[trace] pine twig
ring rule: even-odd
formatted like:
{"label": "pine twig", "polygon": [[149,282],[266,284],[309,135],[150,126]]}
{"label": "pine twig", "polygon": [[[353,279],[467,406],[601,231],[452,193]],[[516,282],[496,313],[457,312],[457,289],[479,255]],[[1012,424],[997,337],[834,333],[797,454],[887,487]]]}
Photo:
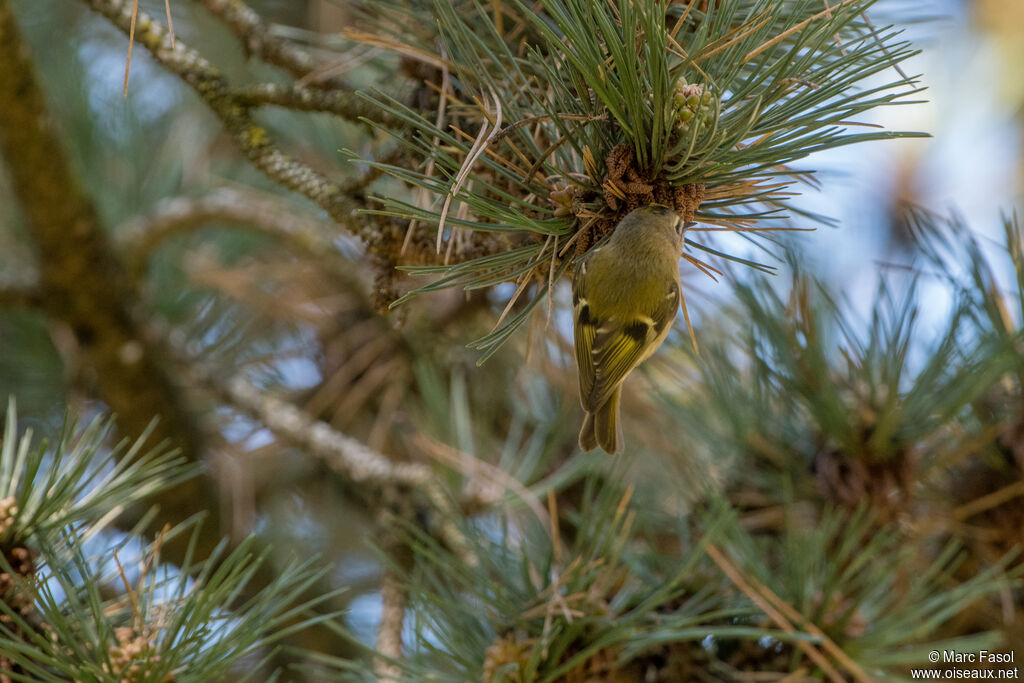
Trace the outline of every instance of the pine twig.
{"label": "pine twig", "polygon": [[[118,416],[118,431],[131,437],[144,432],[155,415],[161,418],[151,433],[153,442],[167,441],[195,462],[201,460],[203,443],[178,386],[165,369],[163,344],[153,341],[138,322],[139,296],[116,253],[92,203],[75,178],[52,125],[44,97],[15,24],[8,0],[0,0],[0,100],[7,103],[0,108],[0,152],[39,255],[39,299],[45,313],[74,329],[81,351],[82,362],[97,379],[96,393]],[[147,502],[159,506],[159,522],[178,524],[205,507],[206,522],[193,540],[178,537],[164,547],[165,559],[180,566],[187,557],[207,558],[221,542],[221,507],[207,504],[212,498],[209,478],[194,478],[153,496]],[[136,29],[136,40],[152,49],[155,39],[178,73],[190,74],[188,82],[199,90],[212,81],[204,81],[196,65],[208,67],[178,41],[177,49],[170,48],[169,38],[140,12]],[[273,568],[263,563],[240,598],[244,599],[274,580]],[[125,3],[104,3],[109,11],[117,10],[123,29],[130,23],[131,5]],[[318,647],[337,651],[340,646],[333,635],[320,628]],[[132,529],[138,510],[117,520],[124,530]]]}
{"label": "pine twig", "polygon": [[333,472],[351,485],[358,498],[368,509],[375,510],[403,507],[414,499],[413,508],[432,510],[426,517],[439,526],[430,530],[466,562],[475,564],[463,535],[450,520],[458,515],[433,470],[424,464],[397,462],[373,450],[358,440],[336,430],[326,423],[313,418],[300,409],[257,388],[239,374],[222,382],[213,369],[197,361],[191,361],[186,371],[196,385],[205,386],[229,404],[261,421],[267,428],[284,440],[294,444],[322,462]]}
{"label": "pine twig", "polygon": [[[82,363],[97,379],[96,393],[118,416],[119,431],[131,437],[145,432],[154,415],[162,418],[152,435],[155,440],[172,442],[192,461],[201,458],[197,429],[175,383],[164,369],[159,348],[146,343],[135,317],[138,297],[101,223],[95,207],[76,180],[53,126],[46,101],[18,31],[8,0],[0,0],[0,102],[0,150],[17,199],[24,213],[39,259],[39,302],[48,316],[66,323],[74,331],[81,350]],[[166,519],[180,521],[195,512],[192,502],[203,497],[203,481],[194,480],[180,484],[159,501]],[[203,550],[211,550],[218,540],[205,536]],[[126,29],[131,17],[131,6],[124,5]],[[219,525],[215,508],[209,529]]]}
{"label": "pine twig", "polygon": [[403,125],[401,121],[367,100],[358,97],[350,90],[324,90],[311,87],[290,86],[268,83],[262,83],[236,89],[233,94],[237,101],[245,106],[254,107],[269,105],[282,107],[296,111],[331,113],[351,121],[358,121],[362,119],[372,120],[390,128],[399,128]]}
{"label": "pine twig", "polygon": [[403,628],[407,602],[407,596],[393,569],[384,569],[380,590],[381,600],[381,615],[377,633],[376,650],[380,656],[374,661],[374,672],[379,682],[386,683],[397,683],[400,679],[401,670],[389,660],[399,660],[403,657],[402,640]]}
{"label": "pine twig", "polygon": [[287,440],[302,446],[311,454],[322,460],[333,470],[354,484],[374,488],[382,486],[417,489],[431,485],[433,476],[430,468],[422,464],[396,462],[384,455],[371,450],[361,442],[334,429],[325,423],[312,418],[296,407],[272,396],[254,386],[241,376],[235,376],[222,384],[213,380],[211,375],[196,377],[202,383],[218,391],[227,402],[257,417],[271,430]]}
{"label": "pine twig", "polygon": [[[380,242],[382,237],[371,224],[357,220],[357,212],[363,206],[346,194],[341,187],[307,165],[289,156],[275,146],[268,132],[253,121],[251,104],[247,104],[236,96],[225,76],[198,53],[180,40],[172,48],[169,34],[163,25],[141,10],[137,16],[136,41],[146,48],[157,62],[189,84],[217,116],[251,162],[279,185],[303,195],[325,210],[340,225],[372,246]],[[127,0],[81,0],[88,6],[104,16],[127,35],[131,28],[132,6]],[[215,3],[245,8],[240,3]]]}
{"label": "pine twig", "polygon": [[952,512],[953,519],[962,522],[971,517],[1003,504],[1019,496],[1024,496],[1024,481],[1018,481],[1013,483],[957,507]]}
{"label": "pine twig", "polygon": [[[267,63],[277,66],[296,78],[301,78],[311,75],[319,66],[309,53],[289,41],[273,35],[267,23],[253,10],[239,0],[199,0],[209,12],[225,23],[242,42],[248,53],[255,55]],[[310,86],[322,89],[335,89],[351,91],[350,87],[337,76],[309,80]]]}
{"label": "pine twig", "polygon": [[460,502],[462,509],[466,511],[474,511],[484,509],[499,502],[506,491],[513,493],[531,510],[541,524],[548,530],[552,527],[552,518],[545,510],[537,496],[514,477],[504,472],[501,468],[424,435],[417,434],[413,439],[415,445],[432,458],[461,473],[467,480]]}
{"label": "pine twig", "polygon": [[149,257],[168,238],[191,232],[210,223],[255,230],[272,237],[303,256],[317,260],[337,250],[332,241],[333,226],[314,216],[300,213],[292,206],[268,194],[231,188],[219,188],[201,198],[182,197],[166,200],[160,203],[151,215],[131,219],[115,231],[133,277],[138,280],[144,271]]}

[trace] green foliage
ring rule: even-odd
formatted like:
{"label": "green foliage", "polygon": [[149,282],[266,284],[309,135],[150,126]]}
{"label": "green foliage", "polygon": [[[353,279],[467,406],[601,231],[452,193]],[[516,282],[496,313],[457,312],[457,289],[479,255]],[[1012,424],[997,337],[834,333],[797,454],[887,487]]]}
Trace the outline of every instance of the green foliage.
{"label": "green foliage", "polygon": [[[720,330],[704,329],[702,354],[695,364],[683,349],[672,350],[696,376],[658,376],[661,411],[676,421],[681,466],[689,474],[699,459],[717,475],[707,491],[665,473],[667,449],[656,452],[658,474],[627,505],[618,468],[607,462],[587,477],[581,493],[572,485],[557,489],[560,511],[562,550],[544,525],[503,513],[463,527],[479,564],[472,565],[421,535],[412,541],[418,567],[406,576],[418,637],[405,667],[407,680],[541,681],[562,679],[581,672],[620,680],[686,680],[696,670],[733,681],[747,673],[827,673],[803,655],[802,642],[845,671],[824,645],[829,643],[874,680],[904,680],[909,666],[928,666],[931,650],[997,649],[1008,644],[1001,632],[951,626],[997,595],[1019,596],[1020,559],[996,548],[979,557],[975,539],[958,530],[956,506],[963,498],[949,469],[1001,449],[992,419],[1017,424],[1020,398],[1005,385],[1018,369],[1021,232],[1008,220],[1004,250],[988,255],[962,225],[918,212],[914,219],[928,262],[942,265],[938,281],[927,267],[901,282],[893,275],[880,280],[870,305],[858,307],[797,270],[789,292],[758,274],[737,282]],[[787,633],[765,607],[770,593],[789,608],[795,632]],[[686,490],[700,500],[690,513],[663,511]],[[948,312],[925,317],[922,303],[948,294]],[[743,583],[702,551],[715,545]],[[334,669],[359,678],[359,668],[325,660]],[[1010,276],[1012,305],[998,284]],[[461,438],[460,447],[473,450],[472,439]]]}
{"label": "green foliage", "polygon": [[[666,392],[665,405],[687,429],[698,435],[708,453],[759,462],[766,467],[736,468],[736,477],[776,498],[781,486],[810,483],[808,472],[824,473],[836,459],[854,468],[867,486],[887,468],[907,487],[931,468],[942,468],[961,445],[956,422],[1017,362],[1006,339],[979,336],[973,322],[981,311],[968,295],[950,291],[951,312],[942,320],[921,323],[921,280],[915,277],[900,294],[881,279],[865,320],[852,311],[851,301],[836,301],[821,283],[797,274],[788,292],[780,293],[775,283],[761,276],[735,286],[737,304],[727,311],[729,333],[714,341],[706,339],[697,368],[701,381],[684,396]],[[824,498],[854,506],[864,487],[842,491],[816,482]],[[941,330],[927,339],[931,325]]]}
{"label": "green foliage", "polygon": [[[377,198],[385,206],[378,213],[433,227],[438,252],[446,239],[449,244],[443,264],[407,268],[414,273],[443,275],[413,294],[445,287],[479,288],[509,280],[538,282],[530,297],[534,306],[582,247],[604,234],[633,202],[632,193],[646,193],[684,213],[698,208],[677,192],[696,183],[702,186],[696,220],[748,230],[771,229],[763,221],[786,210],[790,184],[800,177],[785,166],[813,152],[853,143],[914,134],[882,131],[851,132],[856,117],[876,107],[899,103],[920,89],[902,76],[865,89],[858,86],[915,53],[892,29],[874,30],[861,18],[872,0],[851,0],[824,11],[818,3],[734,0],[711,3],[706,13],[689,4],[547,0],[530,9],[520,3],[501,4],[498,14],[476,3],[415,3],[393,10],[406,15],[393,38],[438,72],[427,82],[441,91],[440,115],[412,108],[382,94],[377,102],[413,130],[388,131],[420,164],[418,168],[370,162],[423,192],[419,200],[393,194]],[[529,311],[473,345],[489,352],[505,341]],[[464,248],[464,230],[503,233],[499,240]],[[437,22],[440,49],[423,29]]]}
{"label": "green foliage", "polygon": [[[71,420],[53,447],[33,443],[31,431],[18,438],[14,400],[10,400],[0,458],[0,592],[0,664],[15,668],[1,671],[16,681],[216,681],[245,658],[264,651],[268,645],[329,616],[302,618],[303,612],[335,597],[331,592],[300,603],[297,598],[326,573],[315,559],[284,564],[271,583],[247,600],[238,597],[267,559],[267,552],[254,556],[251,537],[227,553],[224,542],[207,560],[193,561],[198,524],[165,530],[146,548],[131,547],[137,536],[130,534],[118,541],[103,530],[126,508],[197,473],[179,456],[159,449],[143,451],[144,435],[130,447],[124,442],[112,449],[106,448],[112,423],[99,417],[79,433]],[[185,561],[177,568],[161,563],[160,546],[177,535],[189,534],[189,549]],[[255,660],[245,669],[258,671]],[[144,528],[146,516],[133,531]]]}
{"label": "green foliage", "polygon": [[[988,249],[961,216],[946,218],[915,207],[907,213],[908,226],[928,264],[937,268],[941,277],[947,280],[957,293],[969,300],[972,314],[970,319],[982,339],[995,338],[1011,345],[1018,340],[1024,325],[1024,234],[1017,214],[1004,218],[1002,247],[993,252],[990,245]],[[1013,358],[1019,367],[1023,357],[1017,353]]]}
{"label": "green foliage", "polygon": [[[159,547],[168,535],[162,535],[144,553],[137,576],[132,582],[118,559],[118,548],[107,548],[99,558],[90,558],[72,531],[57,545],[44,544],[40,550],[41,565],[35,577],[18,588],[30,591],[36,608],[31,621],[0,601],[0,610],[9,620],[0,622],[0,649],[22,673],[9,674],[17,681],[93,681],[126,680],[141,683],[220,680],[241,662],[250,673],[258,670],[257,659],[245,662],[246,657],[260,654],[262,649],[294,632],[328,616],[295,620],[302,612],[332,597],[329,593],[296,605],[296,599],[326,571],[314,559],[286,564],[271,584],[240,605],[232,605],[267,557],[253,555],[250,538],[227,555],[222,547],[204,562],[187,561],[176,570],[159,564]],[[120,594],[113,598],[107,597],[112,589]],[[189,533],[186,528],[169,533]]]}
{"label": "green foliage", "polygon": [[[531,507],[536,511],[545,496],[579,482],[601,457],[578,452],[575,404],[565,402],[557,389],[538,373],[516,371],[497,363],[474,367],[467,361],[450,369],[450,377],[440,376],[441,366],[420,357],[415,368],[416,388],[422,401],[413,417],[422,435],[417,448],[437,454],[450,469],[447,476],[455,488],[477,498],[477,504],[500,495],[500,507],[510,513]],[[508,391],[494,392],[493,386],[504,386]]]}
{"label": "green foliage", "polygon": [[[897,680],[905,665],[929,665],[928,652],[940,647],[999,647],[999,634],[983,633],[949,642],[939,637],[943,625],[974,603],[1011,586],[1002,562],[963,582],[954,576],[965,555],[951,542],[926,561],[895,527],[884,527],[869,509],[827,509],[812,526],[805,525],[799,503],[786,504],[787,523],[780,537],[747,531],[730,505],[719,498],[703,512],[679,519],[657,513],[617,482],[617,471],[587,476],[578,510],[562,510],[560,535],[553,535],[546,523],[500,513],[460,527],[472,544],[470,564],[414,529],[406,529],[417,567],[404,571],[404,588],[411,601],[410,643],[406,658],[395,663],[408,681],[560,681],[588,675],[604,680],[688,680],[698,672],[736,681],[746,672],[787,674],[809,663],[798,660],[800,642],[819,648],[826,640],[877,680]],[[770,590],[792,608],[796,631],[785,630],[750,599]],[[333,657],[316,657],[320,668],[353,680],[373,680],[370,670]],[[742,585],[703,554],[708,544],[719,546],[736,565]],[[655,488],[642,493],[660,500],[666,491]],[[821,629],[804,632],[804,623]],[[824,673],[812,664],[809,673]]]}
{"label": "green foliage", "polygon": [[[893,525],[881,527],[866,505],[852,511],[832,508],[824,511],[813,526],[807,527],[795,507],[788,507],[784,532],[779,536],[747,533],[734,521],[725,546],[746,572],[776,593],[809,623],[814,624],[863,669],[880,680],[892,680],[898,665],[928,666],[928,653],[939,647],[935,637],[943,625],[974,602],[1014,585],[1005,575],[1006,564],[998,564],[964,582],[955,579],[955,571],[966,557],[955,542],[937,548],[934,557],[923,561],[920,548],[909,545]],[[973,642],[977,647],[997,648],[1001,640],[997,633],[975,634]],[[738,645],[733,642],[718,645],[721,654]]]}
{"label": "green foliage", "polygon": [[[611,675],[613,665],[629,667],[631,661],[667,640],[698,642],[710,635],[771,634],[770,630],[715,624],[747,612],[730,606],[720,583],[712,582],[699,590],[689,587],[701,556],[696,552],[668,561],[634,547],[636,515],[630,500],[633,492],[596,473],[586,478],[582,507],[561,518],[573,532],[571,542],[554,535],[547,520],[515,520],[501,513],[463,526],[475,563],[464,563],[435,542],[412,529],[407,529],[418,563],[405,579],[413,610],[415,640],[407,659],[399,663],[408,681],[563,681],[586,670],[592,660],[607,658],[607,668],[593,673]],[[325,658],[322,663],[337,669],[350,668]],[[681,539],[690,548],[684,528]]]}
{"label": "green foliage", "polygon": [[0,516],[0,548],[8,548],[29,543],[52,542],[53,536],[68,528],[86,524],[91,525],[84,537],[91,536],[127,507],[144,500],[154,493],[195,475],[196,468],[185,463],[182,457],[159,447],[144,451],[145,433],[131,446],[125,440],[110,450],[105,447],[112,430],[111,420],[97,417],[80,433],[74,421],[69,421],[53,449],[45,442],[34,444],[30,429],[19,440],[15,403],[12,397],[8,404],[4,436],[0,450],[0,497],[6,512]]}
{"label": "green foliage", "polygon": [[[370,311],[359,249],[347,248],[331,279],[276,241],[184,226],[185,239],[155,244],[139,316],[170,317],[171,339],[212,365],[291,401],[396,462],[432,463],[451,505],[412,510],[399,557],[386,558],[410,602],[402,675],[407,681],[678,680],[830,675],[808,651],[849,675],[830,645],[878,680],[896,680],[933,649],[994,649],[1010,641],[1002,611],[1021,613],[1020,558],[1005,551],[1019,541],[1024,297],[1024,244],[1017,220],[1006,221],[1007,249],[996,254],[962,224],[916,211],[909,222],[928,261],[906,289],[887,278],[861,314],[796,267],[792,286],[740,270],[728,304],[702,315],[700,357],[670,343],[630,382],[634,453],[618,460],[579,454],[571,354],[557,324],[492,356],[548,299],[559,302],[559,282],[634,202],[702,199],[695,218],[761,240],[787,210],[794,183],[813,180],[787,165],[817,150],[911,134],[858,127],[873,108],[908,102],[917,83],[888,70],[914,53],[893,28],[872,29],[864,14],[872,0],[720,0],[711,2],[366,0],[363,20],[389,42],[360,45],[369,68],[351,77],[389,86],[371,99],[405,123],[371,142],[321,117],[303,128],[294,112],[258,113],[262,125],[300,143],[299,158],[350,148],[392,177],[351,191],[379,195],[365,225],[380,229],[385,276],[396,263],[428,281],[413,294],[460,287],[474,294],[449,309],[442,297],[424,301],[402,328]],[[283,638],[326,617],[306,616],[334,595],[300,598],[324,576],[316,562],[275,562],[250,539],[205,561],[161,557],[162,544],[199,534],[190,524],[139,541],[147,516],[121,537],[109,528],[119,512],[193,473],[173,454],[126,444],[108,450],[109,423],[66,429],[51,448],[17,436],[12,408],[0,457],[0,661],[14,680],[202,681],[267,676],[267,659]],[[117,224],[172,192],[205,192],[211,176],[244,182],[253,171],[214,144],[216,122],[189,99],[98,109],[91,53],[120,65],[122,42],[77,54],[38,52],[53,94],[75,87],[59,111],[105,220]],[[319,453],[303,453],[215,391],[204,398],[219,438],[206,436],[224,458],[240,515],[288,557],[290,547],[325,551],[342,581],[363,581],[362,595],[375,596],[377,568],[361,553],[368,522],[352,512],[369,490]],[[40,315],[29,331],[10,315],[0,372],[22,392],[45,385],[51,412],[68,373]],[[283,76],[243,65],[236,44],[208,31],[209,14],[180,22],[181,35],[239,82]],[[374,651],[338,652],[301,655],[317,675],[376,680]],[[450,346],[483,331],[476,323],[508,303],[496,329],[472,345],[493,361],[479,370]],[[377,519],[425,498],[401,485],[367,505]],[[276,26],[265,38],[300,37],[319,50],[350,50],[352,34],[328,38]],[[687,246],[766,272],[774,269],[722,251],[694,229]],[[937,282],[952,304],[948,315],[929,318],[924,305]],[[213,245],[218,264],[191,269],[188,254]],[[44,40],[51,32],[47,11],[32,11]],[[266,573],[278,576],[268,588],[241,599]],[[161,92],[134,78],[131,94]],[[401,290],[378,276],[373,292]],[[482,291],[512,281],[516,294]],[[451,531],[443,543],[422,529]]]}

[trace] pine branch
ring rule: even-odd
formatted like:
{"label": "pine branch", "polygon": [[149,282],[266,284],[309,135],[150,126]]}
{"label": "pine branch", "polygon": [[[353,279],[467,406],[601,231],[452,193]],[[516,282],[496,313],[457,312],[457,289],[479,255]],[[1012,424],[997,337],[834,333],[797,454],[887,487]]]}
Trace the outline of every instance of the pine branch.
{"label": "pine branch", "polygon": [[[457,553],[466,553],[466,543],[453,521],[459,514],[445,492],[440,479],[431,468],[423,464],[397,462],[368,448],[365,444],[334,429],[326,423],[314,419],[292,405],[258,389],[240,374],[222,382],[215,370],[194,360],[188,363],[187,371],[196,383],[207,387],[229,404],[258,419],[269,429],[283,439],[300,447],[311,456],[321,461],[350,486],[357,499],[369,510],[379,513],[390,510],[403,519],[426,519],[433,526],[432,531]],[[472,559],[464,554],[465,561],[472,563]]]}
{"label": "pine branch", "polygon": [[33,650],[31,643],[41,637],[48,642],[52,631],[51,621],[34,610],[38,602],[33,592],[41,577],[40,550],[54,545],[72,528],[82,541],[97,537],[126,508],[195,475],[197,470],[180,456],[157,447],[145,452],[146,432],[130,447],[126,439],[112,448],[106,448],[114,424],[99,417],[81,431],[73,421],[66,423],[54,448],[35,442],[31,428],[19,437],[14,397],[7,404],[6,420],[0,444],[0,612],[0,674],[27,671],[21,667],[11,669],[19,659],[14,651],[21,646]]}
{"label": "pine branch", "polygon": [[[923,553],[924,541],[910,542],[897,526],[877,517],[877,507],[862,506],[854,511],[836,509],[826,510],[807,527],[796,518],[796,505],[786,505],[787,525],[779,535],[751,533],[732,522],[728,542],[722,549],[708,547],[715,560],[746,593],[774,619],[783,618],[817,640],[815,647],[858,681],[888,679],[896,659],[905,664],[926,664],[928,651],[935,649],[942,625],[983,598],[1010,589],[1023,568],[1009,569],[1010,555],[959,581],[951,581],[964,556],[957,544],[944,539]],[[995,643],[997,633],[977,634]]]}
{"label": "pine branch", "polygon": [[[230,188],[220,188],[201,198],[182,197],[163,201],[149,215],[132,219],[114,231],[134,279],[138,280],[144,272],[149,258],[168,239],[195,231],[209,224],[257,231],[274,239],[301,256],[314,261],[323,261],[325,256],[337,251],[333,241],[333,225],[326,221],[299,211],[293,206],[266,194]],[[337,264],[333,271],[352,279],[351,266],[347,264]]]}
{"label": "pine branch", "polygon": [[267,83],[240,87],[233,90],[233,96],[238,103],[247,107],[258,107],[268,105],[278,106],[297,111],[331,113],[351,121],[379,122],[391,126],[401,125],[399,121],[382,113],[379,108],[366,100],[358,97],[354,91],[346,90],[323,90],[295,85],[289,86]]}
{"label": "pine branch", "polygon": [[[18,199],[24,211],[39,253],[39,285],[47,313],[68,322],[77,333],[86,363],[95,368],[102,398],[119,414],[121,426],[128,435],[142,433],[155,415],[163,418],[154,435],[157,440],[166,439],[185,450],[194,460],[197,449],[194,429],[176,389],[160,365],[156,349],[146,348],[134,324],[132,311],[138,299],[110,245],[93,206],[69,168],[61,142],[56,136],[47,107],[24,48],[7,0],[1,0],[0,9],[0,97],[10,105],[0,108],[0,147]],[[132,361],[124,361],[130,348]]]}
{"label": "pine branch", "polygon": [[[416,565],[399,572],[417,634],[405,659],[391,661],[403,671],[405,680],[467,680],[500,681],[509,676],[538,681],[583,680],[643,680],[661,667],[656,661],[677,660],[683,666],[656,680],[689,680],[681,672],[706,671],[707,653],[700,640],[734,636],[787,638],[785,634],[733,624],[750,612],[735,608],[735,596],[716,582],[699,589],[686,577],[706,576],[700,552],[686,552],[660,564],[634,535],[640,523],[628,489],[614,474],[608,480],[599,474],[588,478],[580,509],[561,517],[561,522],[576,531],[567,545],[560,543],[556,528],[515,524],[502,511],[493,530],[469,523],[461,525],[480,565],[470,566],[413,527],[405,530],[416,553]],[[560,518],[552,497],[551,517]]]}
{"label": "pine branch", "polygon": [[[994,340],[981,333],[969,347],[962,342],[977,314],[961,294],[937,333],[925,336],[919,318],[919,289],[914,281],[899,293],[883,280],[879,283],[868,320],[862,320],[818,282],[797,274],[789,292],[781,292],[761,275],[734,288],[739,304],[725,312],[734,330],[716,343],[706,343],[698,369],[701,378],[692,397],[666,397],[666,407],[712,452],[728,452],[763,466],[737,469],[726,488],[732,496],[757,491],[766,496],[750,513],[750,521],[779,529],[784,519],[764,516],[784,503],[782,482],[800,481],[813,472],[813,488],[805,494],[819,503],[853,509],[866,502],[895,514],[914,508],[921,497],[920,481],[943,476],[954,454],[964,455],[975,448],[957,422],[990,391],[1014,360],[1005,340]],[[746,359],[743,371],[737,372],[737,356]]]}
{"label": "pine branch", "polygon": [[381,613],[376,642],[376,651],[379,656],[374,665],[374,673],[377,680],[383,683],[399,683],[401,670],[391,662],[402,659],[402,644],[406,606],[408,598],[398,576],[391,569],[385,569],[381,581],[380,593],[381,597]]}
{"label": "pine branch", "polygon": [[[351,233],[361,238],[372,248],[386,238],[372,224],[357,219],[356,213],[362,205],[344,193],[341,187],[310,167],[284,153],[275,146],[266,130],[253,122],[251,105],[238,98],[226,78],[197,52],[184,44],[179,38],[172,47],[168,31],[157,21],[140,10],[136,19],[136,40],[147,49],[156,61],[190,85],[221,121],[240,149],[253,164],[281,186],[303,195],[325,210],[331,218]],[[127,35],[132,26],[132,3],[125,0],[81,0],[87,5],[107,18]],[[242,12],[238,21],[245,23],[246,12]],[[231,7],[239,7],[241,3],[232,3]]]}
{"label": "pine branch", "polygon": [[[326,462],[332,469],[354,484],[372,487],[389,487],[419,489],[429,487],[433,474],[429,468],[419,463],[397,463],[379,453],[373,451],[357,440],[333,429],[325,423],[312,419],[297,408],[258,389],[241,376],[235,376],[223,384],[211,382],[212,376],[201,371],[195,373],[200,382],[214,389],[229,403],[260,419],[271,430],[292,442],[302,446],[312,455]],[[372,499],[378,496],[368,489],[361,494]]]}
{"label": "pine branch", "polygon": [[354,94],[349,86],[338,77],[317,77],[315,73],[318,65],[310,54],[293,43],[272,34],[270,28],[259,15],[240,0],[199,0],[209,12],[220,19],[234,32],[245,47],[248,53],[256,55],[262,60],[281,68],[297,79],[306,80],[313,88],[347,92],[350,98]]}
{"label": "pine branch", "polygon": [[[180,449],[192,461],[200,460],[202,449],[198,431],[176,384],[167,372],[161,344],[151,343],[135,319],[141,307],[139,296],[112,247],[94,207],[72,174],[52,124],[29,57],[18,35],[8,0],[0,0],[0,98],[10,103],[0,108],[0,152],[40,253],[39,277],[44,311],[54,319],[64,321],[75,331],[84,365],[96,379],[98,396],[118,415],[119,432],[131,436],[143,433],[155,416],[160,419],[151,433],[155,442],[164,441]],[[159,506],[161,520],[175,526],[199,512],[196,506],[217,499],[208,478],[192,478],[154,496],[146,502]],[[193,541],[177,536],[162,548],[166,559],[180,565],[187,552],[207,558],[221,542],[221,507],[215,504],[206,507],[207,521]],[[216,91],[219,77],[196,55],[186,50],[179,39],[177,48],[164,51],[178,73],[187,76],[196,88]],[[136,35],[143,42],[162,45],[169,37],[151,23],[139,24]],[[273,568],[264,563],[249,586],[253,591],[274,581]],[[130,6],[115,2],[119,16],[130,18]],[[327,636],[330,650],[342,650],[334,636]],[[133,529],[133,523],[122,520],[118,523]],[[195,543],[192,550],[181,544]]]}
{"label": "pine branch", "polygon": [[[0,108],[0,150],[39,253],[39,285],[43,310],[54,319],[67,323],[76,335],[82,363],[95,378],[97,394],[118,416],[119,432],[128,436],[144,433],[155,416],[161,418],[151,435],[156,442],[165,441],[182,450],[191,461],[198,461],[201,451],[195,426],[177,387],[166,371],[160,348],[148,345],[134,319],[140,300],[112,247],[90,199],[84,193],[69,166],[24,45],[16,27],[8,0],[0,0],[0,98],[9,104]],[[203,480],[189,480],[158,498],[166,518],[179,522],[194,514],[193,501],[206,499]],[[206,551],[212,550],[220,537],[207,537]],[[212,509],[212,528],[218,528],[217,509]]]}

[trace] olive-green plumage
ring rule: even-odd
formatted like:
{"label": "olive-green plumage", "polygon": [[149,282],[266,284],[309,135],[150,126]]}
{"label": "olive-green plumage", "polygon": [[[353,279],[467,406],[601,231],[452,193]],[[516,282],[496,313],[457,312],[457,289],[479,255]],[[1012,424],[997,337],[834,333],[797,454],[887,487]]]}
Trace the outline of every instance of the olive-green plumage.
{"label": "olive-green plumage", "polygon": [[658,204],[634,210],[622,219],[606,243],[588,253],[577,269],[573,284],[575,350],[579,375],[580,398],[586,415],[579,437],[580,447],[588,451],[598,446],[610,454],[617,452],[623,443],[618,417],[622,382],[629,373],[656,350],[664,340],[678,311],[680,300],[678,262],[682,247],[684,223],[673,210]]}

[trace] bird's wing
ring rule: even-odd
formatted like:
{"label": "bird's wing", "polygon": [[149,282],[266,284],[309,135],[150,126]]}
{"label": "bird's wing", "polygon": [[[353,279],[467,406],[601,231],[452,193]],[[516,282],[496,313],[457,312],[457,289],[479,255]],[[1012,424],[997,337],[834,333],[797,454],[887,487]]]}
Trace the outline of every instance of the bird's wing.
{"label": "bird's wing", "polygon": [[591,394],[594,383],[594,369],[591,351],[593,347],[597,326],[597,322],[592,317],[589,303],[582,294],[585,289],[585,284],[587,263],[585,258],[573,280],[574,330],[574,340],[579,380],[579,387],[581,400],[586,408],[588,401],[587,397]]}
{"label": "bird's wing", "polygon": [[652,313],[652,317],[657,341],[652,352],[660,345],[677,316],[681,300],[680,290],[678,282],[672,282],[663,299]]}
{"label": "bird's wing", "polygon": [[[679,305],[679,291],[677,283],[672,283],[670,289],[649,316],[639,314],[627,320],[611,318],[604,320],[590,320],[595,332],[587,344],[590,352],[589,364],[590,383],[584,387],[581,369],[581,399],[585,408],[589,411],[595,410],[609,400],[616,388],[633,369],[654,352],[666,336],[670,324],[675,318]],[[581,344],[577,340],[577,358],[582,368],[583,362],[580,358]]]}

